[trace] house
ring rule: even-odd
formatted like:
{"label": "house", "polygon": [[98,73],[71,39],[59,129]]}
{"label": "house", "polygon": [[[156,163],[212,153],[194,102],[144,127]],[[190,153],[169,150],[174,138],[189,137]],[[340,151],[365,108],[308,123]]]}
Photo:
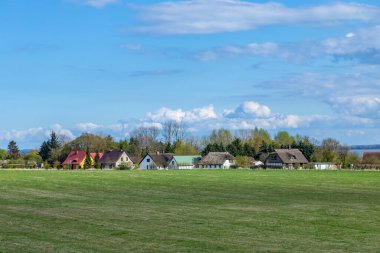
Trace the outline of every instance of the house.
{"label": "house", "polygon": [[101,159],[99,161],[100,164],[102,169],[111,169],[119,167],[121,164],[125,163],[129,163],[132,165],[134,164],[130,157],[122,150],[113,150],[111,151],[105,152]]}
{"label": "house", "polygon": [[318,163],[312,163],[312,167],[317,170],[337,170],[338,168],[338,166],[336,164],[332,163],[325,162],[322,162]]}
{"label": "house", "polygon": [[227,169],[234,165],[234,158],[230,153],[226,152],[211,152],[204,156],[198,164],[199,168],[216,169]]}
{"label": "house", "polygon": [[169,162],[169,169],[192,169],[197,167],[199,162],[200,161],[202,157],[200,156],[173,156],[173,157]]}
{"label": "house", "polygon": [[[63,165],[68,167],[68,169],[74,169],[72,170],[80,169],[84,168],[84,165],[86,157],[86,151],[79,150],[81,151],[71,151],[66,159],[63,163]],[[91,153],[90,152],[90,156],[92,163],[92,165],[95,165],[95,158],[97,153]],[[99,158],[101,159],[103,155],[103,153],[98,153],[99,154]]]}
{"label": "house", "polygon": [[157,169],[159,170],[168,169],[169,167],[169,163],[172,159],[174,155],[170,153],[160,153],[156,152],[158,153],[149,153],[141,160],[140,165],[139,164],[140,169],[149,170]]}
{"label": "house", "polygon": [[365,152],[363,153],[363,157],[362,159],[363,163],[376,164],[380,164],[380,152]]}
{"label": "house", "polygon": [[275,149],[275,152],[270,153],[265,162],[265,166],[268,168],[287,169],[293,169],[299,167],[297,166],[302,167],[310,162],[307,160],[300,150],[296,149]]}

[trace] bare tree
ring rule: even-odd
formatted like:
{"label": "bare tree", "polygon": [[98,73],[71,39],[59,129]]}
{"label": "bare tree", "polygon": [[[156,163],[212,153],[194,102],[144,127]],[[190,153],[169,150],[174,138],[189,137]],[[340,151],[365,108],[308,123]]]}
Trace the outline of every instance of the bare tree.
{"label": "bare tree", "polygon": [[183,122],[171,121],[166,121],[163,125],[162,134],[165,143],[173,143],[179,140],[183,140],[185,138],[186,134],[186,127],[184,123]]}
{"label": "bare tree", "polygon": [[136,129],[131,133],[131,137],[135,138],[141,146],[143,148],[147,149],[151,147],[155,147],[158,141],[157,140],[160,133],[160,129],[156,127],[140,127]]}

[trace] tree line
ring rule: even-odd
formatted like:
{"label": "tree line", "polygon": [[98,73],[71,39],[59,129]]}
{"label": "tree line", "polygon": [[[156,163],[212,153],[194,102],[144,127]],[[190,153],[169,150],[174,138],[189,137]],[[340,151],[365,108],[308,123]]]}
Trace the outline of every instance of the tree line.
{"label": "tree line", "polygon": [[[229,152],[245,165],[249,158],[264,161],[267,156],[277,148],[298,148],[310,162],[328,162],[340,164],[344,167],[361,162],[359,156],[349,150],[349,147],[332,138],[328,138],[319,142],[306,136],[297,135],[293,136],[286,131],[280,131],[272,137],[267,130],[259,128],[248,130],[241,130],[233,132],[227,129],[213,130],[209,135],[202,137],[192,136],[184,124],[172,121],[165,122],[162,128],[154,127],[138,127],[131,133],[129,138],[117,141],[110,135],[101,135],[85,133],[73,140],[69,140],[66,136],[60,136],[52,131],[49,138],[42,143],[38,149],[32,150],[27,154],[22,155],[15,141],[9,141],[8,150],[0,150],[0,161],[7,160],[7,164],[32,166],[42,162],[48,167],[59,167],[72,150],[84,150],[88,153],[93,152],[97,153],[111,150],[120,149],[126,151],[128,155],[141,158],[149,152],[159,152],[172,153],[176,155],[206,155],[210,152]],[[379,161],[365,161],[372,163],[379,163]]]}

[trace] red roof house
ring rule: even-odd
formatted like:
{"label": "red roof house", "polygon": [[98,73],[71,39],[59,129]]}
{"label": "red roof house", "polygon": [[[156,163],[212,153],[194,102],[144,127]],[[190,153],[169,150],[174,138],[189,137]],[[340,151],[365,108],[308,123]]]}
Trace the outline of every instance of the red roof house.
{"label": "red roof house", "polygon": [[[70,167],[70,169],[78,169],[83,168],[86,157],[86,151],[80,151],[82,150],[78,151],[71,151],[70,153],[64,162],[63,165],[66,165]],[[93,166],[95,162],[96,153],[90,153],[90,155],[92,160],[92,164]],[[99,153],[99,159],[102,158],[103,154],[104,153]]]}

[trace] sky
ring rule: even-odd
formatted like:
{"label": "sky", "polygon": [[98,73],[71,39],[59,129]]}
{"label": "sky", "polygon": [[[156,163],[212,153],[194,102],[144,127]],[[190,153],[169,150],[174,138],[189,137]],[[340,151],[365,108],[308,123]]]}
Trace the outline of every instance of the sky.
{"label": "sky", "polygon": [[184,123],[192,135],[205,135],[214,129],[225,128],[235,131],[240,129],[265,128],[273,135],[282,130],[309,136],[318,140],[331,136],[346,144],[380,144],[380,3],[374,0],[342,1],[299,1],[197,0],[177,1],[141,0],[137,1],[121,0],[0,0],[0,147],[5,148],[10,140],[15,140],[21,148],[37,148],[52,130],[73,139],[82,133],[111,134],[116,140],[128,138],[135,127],[146,126],[162,127],[164,121],[173,120]]}

